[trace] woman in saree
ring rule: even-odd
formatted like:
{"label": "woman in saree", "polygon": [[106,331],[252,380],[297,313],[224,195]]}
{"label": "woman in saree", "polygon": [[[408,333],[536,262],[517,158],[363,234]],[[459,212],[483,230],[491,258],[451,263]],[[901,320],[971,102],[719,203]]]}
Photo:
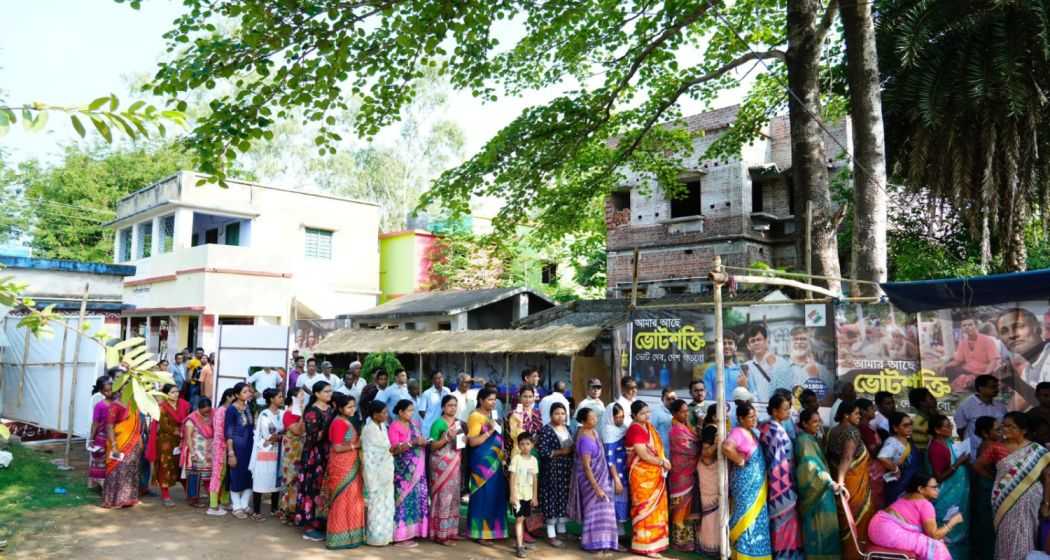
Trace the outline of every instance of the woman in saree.
{"label": "woman in saree", "polygon": [[142,424],[138,410],[130,403],[126,404],[115,398],[110,404],[106,424],[106,474],[102,494],[102,508],[119,508],[135,506],[139,501],[139,463],[142,452]]}
{"label": "woman in saree", "polygon": [[99,395],[103,398],[93,406],[92,422],[87,440],[87,449],[90,455],[88,470],[88,488],[102,488],[106,475],[107,422],[109,406],[113,402],[114,398],[112,387],[112,380],[108,377],[99,377],[92,392]]}
{"label": "woman in saree", "polygon": [[706,416],[701,433],[701,450],[697,466],[697,475],[699,484],[700,518],[697,534],[697,546],[696,551],[704,555],[715,556],[719,554],[721,537],[719,507],[720,486],[718,472],[718,429],[713,423],[707,422]]}
{"label": "woman in saree", "polygon": [[395,511],[394,504],[394,461],[386,427],[389,416],[388,410],[382,399],[375,399],[370,402],[370,409],[362,433],[361,442],[364,462],[363,466],[367,520],[366,543],[371,546],[384,546],[391,543],[393,536]]}
{"label": "woman in saree", "polygon": [[672,424],[669,432],[671,468],[668,479],[668,485],[670,500],[670,522],[671,544],[676,550],[690,552],[696,548],[696,526],[700,519],[699,502],[696,473],[696,467],[700,449],[697,433],[689,423],[689,408],[685,400],[679,399],[671,403]]}
{"label": "woman in saree", "polygon": [[543,427],[540,411],[535,407],[536,397],[536,389],[531,385],[525,384],[519,389],[518,396],[519,400],[518,404],[507,418],[508,436],[505,440],[505,450],[509,461],[520,452],[518,446],[513,443],[517,441],[517,436],[523,432],[528,432],[536,436]]}
{"label": "woman in saree", "polygon": [[281,445],[280,472],[282,490],[279,499],[279,516],[286,524],[291,523],[294,516],[297,499],[298,464],[301,458],[305,428],[302,418],[306,397],[306,391],[304,387],[299,387],[293,390],[291,399],[292,403],[284,412],[282,419],[284,430]]}
{"label": "woman in saree", "polygon": [[637,400],[631,404],[632,422],[625,434],[625,444],[628,450],[628,477],[630,493],[632,531],[631,552],[658,559],[669,544],[667,488],[665,474],[671,470],[670,461],[665,458],[662,441],[650,421],[650,411],[645,401]]}
{"label": "woman in saree", "polygon": [[823,424],[819,414],[816,410],[804,410],[800,412],[799,430],[794,447],[799,498],[799,512],[802,522],[804,552],[806,560],[836,560],[840,558],[842,549],[836,496],[842,489],[834,479],[825,459],[818,438]]}
{"label": "woman in saree", "polygon": [[545,520],[548,541],[554,548],[561,548],[565,545],[557,536],[567,534],[568,502],[573,469],[574,442],[568,427],[568,417],[566,408],[561,402],[554,402],[550,408],[550,423],[542,428],[537,438],[537,453],[539,457],[540,471],[539,488],[540,506]]}
{"label": "woman in saree", "polygon": [[570,517],[578,521],[581,527],[580,545],[582,549],[593,552],[616,551],[620,549],[617,532],[616,515],[612,499],[613,485],[605,459],[605,454],[597,431],[598,423],[598,414],[594,409],[583,407],[577,413],[576,420],[579,427],[576,437],[575,452],[576,457],[573,487],[575,491],[570,497],[569,512]]}
{"label": "woman in saree", "polygon": [[278,388],[268,388],[263,391],[263,399],[266,408],[260,411],[256,419],[250,465],[249,466],[252,477],[252,518],[258,520],[263,519],[261,512],[262,496],[267,493],[270,497],[270,515],[276,517],[279,510],[278,502],[281,485],[279,469],[280,445],[284,428],[280,415],[284,404],[284,395]]}
{"label": "woman in saree", "polygon": [[973,477],[971,509],[972,513],[970,522],[971,533],[976,537],[971,541],[974,559],[995,558],[996,540],[993,520],[994,514],[990,507],[993,487],[996,476],[996,465],[1009,454],[1002,440],[1001,425],[995,417],[984,416],[977,419],[974,425],[975,434],[982,439],[977,452],[977,458],[973,464]]}
{"label": "woman in saree", "polygon": [[623,537],[626,533],[625,524],[630,517],[627,472],[627,452],[624,442],[624,438],[627,428],[625,421],[625,411],[619,403],[613,402],[606,407],[602,416],[600,434],[606,456],[606,463],[609,469],[614,491],[612,498],[618,526],[618,534]]}
{"label": "woman in saree", "polygon": [[794,458],[793,443],[782,423],[791,418],[791,400],[780,394],[774,394],[769,401],[767,409],[771,419],[762,425],[760,439],[768,468],[768,492],[767,505],[770,524],[770,535],[773,554],[773,558],[785,560],[802,560],[802,545],[797,507],[798,499],[794,482]]}
{"label": "woman in saree", "polygon": [[739,402],[736,409],[737,425],[729,434],[722,446],[724,455],[732,465],[729,478],[729,495],[732,500],[730,524],[730,539],[734,557],[748,559],[771,559],[771,547],[767,501],[767,478],[765,461],[755,431],[757,423],[757,411],[749,403]]}
{"label": "woman in saree", "polygon": [[248,403],[252,393],[251,386],[239,381],[233,388],[236,398],[226,409],[223,436],[226,442],[229,488],[233,505],[233,515],[239,519],[248,519],[250,512],[253,482],[250,467],[254,442],[254,421]]}
{"label": "woman in saree", "polygon": [[441,416],[432,423],[430,434],[430,454],[429,463],[431,479],[430,529],[432,539],[440,544],[452,546],[458,536],[460,515],[461,453],[457,443],[460,427],[456,417],[458,402],[455,396],[450,394],[443,397],[441,403]]}
{"label": "woman in saree", "polygon": [[[950,552],[943,540],[950,532],[963,523],[963,516],[956,512],[944,526],[938,527],[937,523],[940,518],[931,502],[937,500],[940,489],[936,478],[921,475],[913,477],[905,488],[905,493],[886,508],[877,512],[872,518],[867,532],[870,542],[878,546],[909,553],[919,560],[950,560],[957,558],[965,560],[969,556],[955,557]],[[931,438],[934,428],[933,421],[936,417],[930,417]]]}
{"label": "woman in saree", "polygon": [[180,448],[183,422],[190,411],[189,403],[179,397],[179,389],[173,384],[164,384],[161,391],[166,396],[158,401],[161,415],[159,421],[151,423],[146,458],[152,465],[153,478],[160,488],[163,506],[174,508],[175,504],[170,495],[170,487],[178,483],[181,473],[175,451]]}
{"label": "woman in saree", "polygon": [[1002,421],[1004,444],[1009,454],[996,465],[996,477],[991,498],[996,534],[996,548],[995,559],[1000,560],[1021,560],[1036,547],[1040,515],[1050,518],[1050,452],[1045,448],[1029,440],[1026,433],[1029,428],[1029,417],[1023,412],[1010,412],[1005,415]]}
{"label": "woman in saree", "polygon": [[352,396],[338,393],[333,395],[333,405],[337,413],[328,430],[328,438],[331,445],[326,486],[330,501],[326,532],[326,547],[330,549],[343,549],[356,548],[366,541],[366,511],[364,497],[364,487],[360,454],[361,440],[351,420],[356,412],[356,402]]}
{"label": "woman in saree", "polygon": [[[211,402],[209,398],[203,397],[198,400],[197,410],[190,414],[184,422],[180,456],[180,464],[182,475],[186,482],[186,491],[189,504],[196,508],[203,508],[208,506],[207,502],[212,469],[213,425]],[[205,501],[201,501],[202,496]]]}
{"label": "woman in saree", "polygon": [[895,411],[889,415],[888,421],[891,435],[884,441],[875,460],[882,466],[881,471],[889,477],[884,477],[883,498],[884,503],[889,504],[894,502],[902,494],[909,481],[919,473],[921,461],[913,449],[910,439],[913,428],[913,419],[903,412]]}
{"label": "woman in saree", "polygon": [[304,528],[303,539],[318,542],[325,540],[325,520],[327,513],[327,499],[323,488],[330,449],[328,430],[331,420],[335,414],[335,409],[330,405],[333,393],[330,383],[323,381],[318,381],[313,384],[310,399],[303,414],[304,432],[303,448],[300,460],[295,518],[296,525]]}
{"label": "woman in saree", "polygon": [[477,395],[477,408],[470,414],[467,424],[467,437],[470,448],[468,469],[470,473],[468,515],[469,537],[483,544],[490,540],[504,539],[507,535],[506,518],[508,502],[508,488],[504,468],[503,437],[491,415],[496,405],[496,391],[484,387]]}
{"label": "woman in saree", "polygon": [[422,436],[420,422],[415,416],[415,407],[410,399],[402,399],[394,407],[395,417],[388,430],[388,436],[395,459],[394,486],[395,494],[394,541],[398,546],[412,547],[416,546],[414,539],[428,537],[429,521],[427,479],[425,455],[426,439]]}
{"label": "woman in saree", "polygon": [[937,520],[943,520],[953,507],[960,514],[962,521],[958,523],[942,538],[953,558],[965,559],[970,557],[969,537],[969,518],[970,484],[967,466],[970,461],[969,453],[959,456],[956,452],[953,439],[953,425],[950,419],[945,416],[938,414],[930,418],[931,438],[927,453],[932,474],[939,484],[938,496],[933,499]]}
{"label": "woman in saree", "polygon": [[[857,528],[857,535],[860,542],[866,542],[866,530],[869,521],[874,512],[871,506],[870,498],[869,457],[857,426],[861,420],[859,410],[854,401],[845,401],[837,408],[835,419],[838,424],[827,433],[827,457],[830,468],[838,484],[845,487],[849,497],[848,504]],[[840,538],[843,543],[843,558],[850,560],[862,558],[854,543],[841,504],[838,504],[840,509]]]}
{"label": "woman in saree", "polygon": [[[876,458],[882,446],[883,441],[878,430],[872,426],[878,411],[873,401],[864,398],[855,400],[861,413],[861,421],[858,426],[862,439],[870,457]],[[869,460],[869,473],[871,493],[872,510],[878,510],[886,504],[884,497],[885,481],[883,477],[886,473],[884,465],[879,460]]]}
{"label": "woman in saree", "polygon": [[213,516],[222,516],[226,514],[226,509],[220,505],[229,505],[226,455],[225,424],[226,410],[236,397],[234,390],[230,388],[225,390],[221,397],[219,405],[212,413],[213,432],[212,465],[211,479],[209,483],[209,509],[206,513]]}

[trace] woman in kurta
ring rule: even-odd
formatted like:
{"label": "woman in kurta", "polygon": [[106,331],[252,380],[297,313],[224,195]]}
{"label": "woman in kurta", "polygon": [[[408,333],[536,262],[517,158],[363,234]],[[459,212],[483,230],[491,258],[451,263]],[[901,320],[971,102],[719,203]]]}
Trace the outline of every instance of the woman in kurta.
{"label": "woman in kurta", "polygon": [[115,398],[110,404],[106,424],[107,441],[106,450],[106,477],[103,485],[102,500],[102,508],[118,508],[135,506],[139,501],[139,462],[142,451],[142,427],[139,413],[133,404],[126,404]]}
{"label": "woman in kurta", "polygon": [[282,489],[279,500],[279,515],[286,524],[293,522],[297,499],[298,477],[298,464],[301,458],[305,428],[302,418],[306,397],[306,389],[298,386],[294,391],[291,398],[292,404],[283,413],[282,422],[284,429],[281,445],[280,472]]}
{"label": "woman in kurta", "polygon": [[600,434],[606,456],[606,463],[609,469],[613,487],[613,500],[617,521],[619,536],[625,536],[625,523],[630,519],[629,502],[629,492],[627,476],[627,451],[624,443],[624,439],[627,428],[625,421],[626,414],[620,404],[613,402],[606,407],[602,416]]}
{"label": "woman in kurta", "polygon": [[360,450],[362,445],[361,440],[351,420],[356,412],[356,402],[352,396],[337,393],[333,395],[333,404],[337,414],[330,424],[328,436],[331,447],[328,466],[326,487],[329,497],[329,508],[326,531],[326,547],[330,549],[341,549],[356,548],[366,541],[366,511],[364,497],[364,486]]}
{"label": "woman in kurta", "polygon": [[997,464],[1009,454],[1002,440],[1001,425],[995,417],[985,416],[977,419],[974,426],[975,434],[981,438],[981,443],[976,452],[976,459],[973,464],[973,471],[971,533],[975,538],[971,539],[974,559],[994,558],[996,547],[995,531],[993,522],[994,514],[990,506]]}
{"label": "woman in kurta", "polygon": [[179,389],[173,384],[165,384],[160,391],[165,394],[165,398],[157,399],[161,414],[159,421],[151,423],[146,458],[152,465],[152,475],[161,490],[162,504],[174,508],[175,504],[170,495],[170,487],[179,482],[181,470],[174,452],[180,447],[182,424],[190,410],[189,403],[179,398]]}
{"label": "woman in kurta", "polygon": [[700,504],[700,519],[697,532],[697,552],[706,555],[717,555],[720,549],[721,537],[719,505],[720,486],[718,472],[718,430],[716,426],[708,422],[706,417],[701,433],[701,451],[697,464],[697,470]]}
{"label": "woman in kurta", "polygon": [[597,432],[598,416],[594,409],[584,407],[579,410],[576,416],[578,427],[575,446],[575,472],[572,486],[575,491],[570,498],[569,515],[581,525],[580,545],[583,549],[591,552],[614,551],[619,550],[616,515],[612,499],[613,487],[602,444]]}
{"label": "woman in kurta", "polygon": [[566,534],[566,523],[568,519],[568,502],[573,466],[574,441],[568,427],[567,409],[561,402],[554,402],[550,409],[550,423],[540,430],[537,440],[537,451],[540,462],[539,494],[541,510],[545,518],[548,541],[555,548],[561,548],[565,545],[557,536]]}
{"label": "woman in kurta", "polygon": [[671,403],[672,424],[669,432],[671,468],[668,479],[670,502],[670,529],[672,546],[679,551],[695,551],[697,538],[696,529],[700,516],[696,468],[700,450],[698,434],[689,423],[689,408],[684,400],[678,399]]}
{"label": "woman in kurta", "polygon": [[230,388],[225,390],[221,397],[219,405],[212,413],[213,430],[212,469],[212,475],[209,484],[209,503],[210,507],[206,514],[216,516],[222,516],[226,514],[226,509],[219,504],[229,504],[226,455],[225,424],[226,410],[236,397],[234,390]]}
{"label": "woman in kurta", "polygon": [[319,542],[325,539],[325,527],[324,522],[327,512],[327,501],[323,489],[330,448],[328,437],[328,428],[335,412],[331,402],[333,392],[330,384],[325,381],[316,381],[313,386],[310,399],[303,414],[304,430],[303,448],[300,461],[295,519],[297,525],[304,528],[304,539]]}
{"label": "woman in kurta", "polygon": [[961,521],[957,523],[951,531],[944,535],[943,540],[953,558],[967,559],[970,555],[969,541],[970,495],[970,484],[967,467],[970,459],[969,453],[959,457],[954,446],[952,421],[945,416],[937,414],[930,419],[931,438],[927,453],[932,474],[940,485],[937,496],[932,500],[936,513],[936,519],[941,520],[945,518],[950,509],[955,508],[961,515]]}
{"label": "woman in kurta", "polygon": [[[845,401],[837,409],[835,418],[838,424],[829,431],[827,437],[827,459],[836,481],[840,486],[844,486],[849,496],[848,505],[855,521],[859,542],[865,542],[867,525],[874,512],[870,502],[869,457],[857,426],[860,421],[860,412],[853,401]],[[840,539],[843,544],[843,559],[858,559],[862,557],[854,544],[841,504],[838,504],[840,509]]]}
{"label": "woman in kurta", "polygon": [[395,510],[394,505],[394,461],[386,427],[389,416],[388,408],[380,398],[370,402],[370,410],[362,434],[363,467],[367,520],[366,543],[372,546],[384,546],[391,543],[393,536]]}
{"label": "woman in kurta", "polygon": [[784,560],[802,560],[802,545],[797,507],[798,499],[794,482],[794,460],[793,443],[782,423],[790,419],[791,413],[791,401],[780,394],[775,394],[770,398],[767,409],[771,419],[762,425],[760,438],[768,469],[768,491],[767,502],[773,558]]}
{"label": "woman in kurta", "polygon": [[211,402],[206,396],[198,400],[198,408],[187,417],[183,425],[183,435],[179,457],[182,475],[186,482],[186,490],[188,501],[192,507],[205,508],[207,504],[212,468],[212,455],[214,435]]}
{"label": "woman in kurta", "polygon": [[671,468],[670,461],[666,459],[661,439],[650,421],[650,412],[646,402],[638,400],[631,403],[632,422],[625,435],[625,444],[628,450],[628,478],[630,491],[632,528],[631,551],[650,557],[660,557],[660,553],[668,548],[669,541],[668,522],[668,506],[666,474]]}
{"label": "woman in kurta", "polygon": [[99,377],[92,393],[101,395],[102,399],[93,407],[92,421],[87,442],[87,448],[90,455],[88,471],[88,488],[102,488],[106,475],[107,420],[109,407],[114,399],[111,380],[107,377]]}
{"label": "woman in kurta", "polygon": [[729,478],[729,495],[731,499],[730,539],[734,557],[766,559],[771,558],[771,547],[767,501],[768,494],[766,464],[763,454],[760,450],[756,432],[757,412],[749,403],[738,403],[736,408],[737,426],[731,431],[723,445],[723,451],[727,459],[732,465]]}
{"label": "woman in kurta", "polygon": [[242,381],[232,387],[237,398],[226,408],[224,426],[224,437],[226,445],[229,485],[233,507],[233,515],[239,519],[247,519],[250,514],[253,481],[250,466],[254,441],[254,422],[248,403],[252,393],[251,387]]}
{"label": "woman in kurta", "polygon": [[888,419],[891,434],[883,443],[875,460],[882,465],[882,471],[890,475],[883,487],[883,503],[890,504],[903,494],[905,487],[912,478],[918,474],[921,461],[910,442],[913,426],[913,421],[911,417],[903,412],[896,411],[891,413]]}
{"label": "woman in kurta", "polygon": [[467,426],[467,437],[470,448],[469,459],[469,480],[468,529],[470,537],[483,544],[488,540],[503,539],[507,536],[506,518],[508,502],[508,488],[504,468],[503,437],[492,418],[492,413],[496,405],[496,391],[484,387],[478,394],[477,407],[469,416]]}
{"label": "woman in kurta", "polygon": [[1029,417],[1023,412],[1010,412],[1003,417],[1002,424],[1005,447],[1010,454],[996,465],[996,479],[993,487],[991,506],[994,512],[994,522],[996,533],[996,560],[1022,560],[1031,551],[1035,549],[1040,516],[1050,517],[1050,467],[1050,452],[1045,448],[1029,440],[1026,433],[1029,428]]}
{"label": "woman in kurta", "polygon": [[[868,536],[871,542],[878,546],[911,554],[918,560],[951,560],[956,557],[965,560],[970,556],[957,557],[950,553],[944,542],[946,535],[963,522],[963,516],[956,512],[943,527],[937,524],[942,519],[930,502],[938,499],[938,494],[941,490],[936,479],[922,474],[910,480],[903,495],[883,510],[878,511],[872,518],[868,528]],[[933,422],[936,416],[930,418],[931,438],[935,429]]]}
{"label": "woman in kurta", "polygon": [[430,526],[431,537],[440,544],[453,545],[459,533],[459,521],[461,473],[461,451],[458,446],[457,437],[460,433],[460,426],[456,418],[458,402],[455,396],[450,394],[443,397],[441,403],[441,416],[431,425],[429,466],[431,483]]}
{"label": "woman in kurta", "polygon": [[799,426],[800,430],[794,444],[799,500],[799,512],[802,523],[803,536],[802,541],[806,560],[839,560],[842,549],[837,504],[837,495],[842,489],[835,481],[825,459],[818,438],[823,425],[819,413],[814,410],[803,410],[800,414]]}
{"label": "woman in kurta", "polygon": [[396,404],[394,410],[395,417],[388,430],[388,436],[395,459],[394,487],[395,491],[394,542],[399,545],[413,547],[417,545],[412,539],[428,537],[429,520],[427,479],[425,455],[426,440],[422,435],[419,421],[414,417],[415,408],[411,400],[403,399]]}
{"label": "woman in kurta", "polygon": [[263,398],[267,408],[259,412],[255,425],[250,467],[252,478],[252,519],[261,519],[261,501],[264,494],[270,495],[270,516],[276,516],[278,511],[278,501],[281,485],[279,469],[280,445],[284,429],[281,417],[281,410],[284,404],[284,395],[278,388],[270,388],[263,391]]}

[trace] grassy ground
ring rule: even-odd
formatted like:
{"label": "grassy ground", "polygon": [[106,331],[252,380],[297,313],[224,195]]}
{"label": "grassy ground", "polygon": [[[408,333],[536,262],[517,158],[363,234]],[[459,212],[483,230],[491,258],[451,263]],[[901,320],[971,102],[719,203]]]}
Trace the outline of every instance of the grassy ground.
{"label": "grassy ground", "polygon": [[[0,470],[0,538],[4,538],[12,533],[18,524],[24,520],[26,513],[36,510],[75,507],[90,503],[94,500],[93,492],[87,488],[84,476],[76,471],[60,471],[51,461],[53,456],[19,444],[12,444],[6,448],[15,455],[10,467]],[[56,488],[64,488],[66,493],[55,493]]]}

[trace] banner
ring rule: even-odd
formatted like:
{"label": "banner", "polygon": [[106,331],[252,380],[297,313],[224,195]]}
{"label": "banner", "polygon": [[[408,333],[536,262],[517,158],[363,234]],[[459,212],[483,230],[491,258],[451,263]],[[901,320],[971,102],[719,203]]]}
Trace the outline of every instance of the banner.
{"label": "banner", "polygon": [[317,319],[313,320],[295,320],[293,330],[294,340],[292,349],[301,351],[306,356],[312,356],[312,349],[327,336],[339,329],[349,327],[349,320],[341,319]]}

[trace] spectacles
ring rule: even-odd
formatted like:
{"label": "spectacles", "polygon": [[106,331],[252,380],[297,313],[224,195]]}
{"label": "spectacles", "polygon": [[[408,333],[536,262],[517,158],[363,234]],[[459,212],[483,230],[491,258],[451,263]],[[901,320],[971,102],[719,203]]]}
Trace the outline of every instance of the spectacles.
{"label": "spectacles", "polygon": [[590,389],[602,389],[602,385],[592,385],[591,384]]}

